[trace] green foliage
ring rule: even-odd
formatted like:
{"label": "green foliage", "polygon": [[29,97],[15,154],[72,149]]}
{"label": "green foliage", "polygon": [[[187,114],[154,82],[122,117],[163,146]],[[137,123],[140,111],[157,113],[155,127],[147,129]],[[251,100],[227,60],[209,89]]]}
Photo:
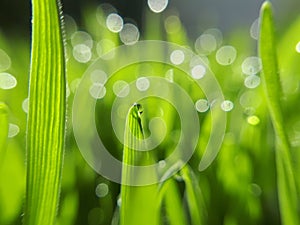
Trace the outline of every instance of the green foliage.
{"label": "green foliage", "polygon": [[276,159],[277,175],[278,191],[281,215],[283,224],[299,224],[299,215],[298,211],[299,207],[299,199],[297,194],[294,170],[292,162],[291,148],[285,128],[285,124],[281,107],[282,103],[281,102],[282,94],[279,76],[279,71],[277,63],[276,48],[275,36],[274,32],[272,11],[270,2],[265,2],[261,9],[261,21],[259,45],[259,53],[262,60],[263,70],[262,75],[266,97],[271,118],[276,134]]}
{"label": "green foliage", "polygon": [[55,0],[32,0],[33,21],[32,32],[32,44],[29,95],[29,109],[27,127],[27,174],[26,197],[24,223],[26,225],[39,225],[54,224],[59,198],[63,160],[64,144],[65,135],[66,93],[64,50],[61,28],[60,7],[59,3]]}
{"label": "green foliage", "polygon": [[[4,156],[7,143],[8,131],[8,108],[6,104],[1,102],[0,103],[0,128],[1,126],[0,135],[0,164],[4,160]],[[1,165],[0,167],[0,172],[1,170]]]}

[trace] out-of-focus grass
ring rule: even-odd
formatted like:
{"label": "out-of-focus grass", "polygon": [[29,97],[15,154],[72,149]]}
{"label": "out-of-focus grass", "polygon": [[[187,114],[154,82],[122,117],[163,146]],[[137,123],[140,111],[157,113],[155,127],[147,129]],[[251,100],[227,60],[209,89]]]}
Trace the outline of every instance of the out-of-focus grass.
{"label": "out-of-focus grass", "polygon": [[[231,100],[235,106],[227,115],[227,130],[221,150],[217,158],[207,170],[198,173],[198,166],[210,133],[211,121],[209,110],[199,114],[201,130],[197,151],[188,163],[197,178],[191,181],[198,183],[202,193],[207,213],[207,224],[250,224],[280,224],[276,182],[277,178],[274,153],[275,149],[275,137],[267,109],[261,85],[251,88],[244,86],[245,79],[250,76],[243,73],[242,64],[247,57],[256,55],[256,40],[251,39],[249,32],[250,27],[238,29],[223,33],[223,37],[218,41],[215,49],[203,55],[194,46],[195,40],[190,40],[178,16],[171,11],[158,15],[148,11],[145,15],[145,32],[141,34],[141,39],[154,39],[172,41],[187,46],[196,51],[207,62],[217,78],[223,90],[225,99]],[[26,114],[22,108],[23,99],[27,98],[28,83],[29,43],[21,39],[12,42],[10,38],[1,33],[0,46],[12,59],[12,66],[6,71],[15,76],[18,82],[14,89],[6,90],[0,89],[0,100],[6,103],[9,108],[8,123],[18,124],[20,131],[16,136],[8,138],[5,158],[0,177],[0,224],[21,224],[24,190],[25,134]],[[99,224],[118,224],[120,208],[118,204],[120,185],[109,181],[95,173],[83,159],[78,150],[72,132],[72,122],[68,119],[65,161],[63,171],[61,199],[56,224]],[[110,49],[121,44],[118,35],[109,31],[105,24],[106,12],[93,6],[83,9],[83,23],[79,26],[66,20],[67,36],[66,46],[67,58],[67,78],[69,91],[68,108],[70,109],[77,86],[83,73],[94,60]],[[300,130],[299,105],[299,69],[298,64],[299,54],[295,49],[298,39],[299,18],[289,26],[281,28],[276,37],[278,45],[278,58],[285,97],[282,101],[283,108],[282,112],[288,136],[291,141],[291,150],[295,157],[292,158],[294,165],[299,165]],[[110,112],[111,104],[115,97],[112,90],[114,82],[119,79],[129,82],[133,81],[140,75],[154,74],[162,77],[166,75],[187,90],[194,102],[205,97],[187,75],[171,66],[148,62],[119,70],[107,84],[107,94],[103,100],[99,100],[99,106],[95,111],[100,113],[96,123],[101,123],[98,133],[117,159],[122,159],[122,146],[115,136],[110,123]],[[178,174],[177,175],[164,183],[170,189],[162,199],[159,221],[163,224],[190,224],[193,220],[189,211],[191,199],[186,192],[191,189]],[[157,160],[162,160],[170,153],[176,144],[180,125],[174,108],[168,103],[153,98],[143,102],[144,112],[145,134],[150,134],[147,125],[152,116],[162,116],[167,126],[167,136],[157,150]],[[84,31],[92,40],[91,59],[86,62],[79,62],[74,56],[74,44],[71,37],[78,31]],[[226,45],[232,45],[237,51],[236,59],[228,65],[221,65],[216,59],[217,50]],[[97,189],[108,186],[108,193],[103,196],[98,194]],[[105,112],[98,110],[104,105]],[[160,49],[151,49],[159,54]],[[299,178],[294,178],[300,187]],[[106,120],[101,120],[102,116],[108,116]],[[199,206],[202,214],[204,206]],[[256,76],[261,77],[257,71]],[[103,132],[102,127],[107,127]]]}

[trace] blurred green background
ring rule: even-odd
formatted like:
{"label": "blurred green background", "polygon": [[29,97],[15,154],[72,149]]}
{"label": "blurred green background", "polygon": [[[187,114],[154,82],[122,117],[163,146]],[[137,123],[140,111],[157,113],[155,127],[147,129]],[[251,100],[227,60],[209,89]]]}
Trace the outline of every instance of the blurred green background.
{"label": "blurred green background", "polygon": [[[132,24],[139,35],[139,40],[162,40],[176,43],[191,48],[208,64],[218,80],[229,105],[227,109],[227,129],[220,153],[211,166],[203,172],[198,172],[198,164],[203,153],[203,149],[210,133],[211,125],[208,102],[203,103],[197,107],[196,101],[206,97],[196,88],[192,81],[184,78],[184,73],[168,66],[149,63],[135,65],[120,72],[115,79],[121,79],[131,83],[139,76],[132,71],[138,70],[144,72],[151,68],[152,72],[172,79],[188,91],[196,105],[201,123],[200,139],[195,153],[189,163],[195,174],[204,199],[207,216],[207,224],[223,224],[227,225],[244,224],[280,224],[276,183],[274,135],[260,81],[261,66],[257,56],[257,19],[262,1],[178,1],[170,1],[168,7],[161,13],[157,14],[152,12],[145,1],[78,1],[67,0],[62,2],[65,15],[69,118],[71,118],[72,101],[82,75],[93,61],[115,47],[127,43],[106,24],[107,16],[113,12],[118,13],[126,23]],[[9,106],[9,136],[6,151],[0,151],[0,225],[21,224],[25,190],[25,144],[28,80],[30,57],[30,1],[21,1],[5,0],[0,2],[0,100]],[[120,189],[119,184],[111,182],[93,171],[81,156],[73,136],[71,119],[68,120],[66,148],[60,207],[58,213],[57,224],[96,225],[118,224],[118,201]],[[297,0],[279,1],[274,2],[278,57],[284,96],[283,103],[285,121],[291,143],[296,175],[300,171],[300,118],[299,114],[300,54],[300,19],[299,14],[300,4]],[[166,103],[160,103],[169,132],[160,148],[164,153],[157,156],[160,160],[171,151],[176,141],[171,140],[180,126],[177,122],[176,112]],[[108,119],[102,122],[99,117],[99,133],[108,147],[116,157],[121,158],[121,144],[115,137]],[[185,205],[184,184],[178,176],[175,180],[179,190],[178,194],[186,213],[190,217]],[[145,103],[146,114],[144,124],[148,123],[151,117],[159,114],[151,102]],[[102,103],[107,109],[103,116],[108,116],[113,99],[109,99]],[[107,92],[112,96],[114,79],[107,86]],[[171,224],[168,218],[164,218],[162,224]],[[100,127],[109,128],[103,132]]]}

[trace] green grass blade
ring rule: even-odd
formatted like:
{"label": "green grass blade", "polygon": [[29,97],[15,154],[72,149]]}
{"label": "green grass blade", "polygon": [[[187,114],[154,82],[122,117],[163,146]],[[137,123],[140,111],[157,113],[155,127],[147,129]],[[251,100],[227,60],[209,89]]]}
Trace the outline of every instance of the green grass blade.
{"label": "green grass blade", "polygon": [[[141,120],[141,106],[138,104],[134,104],[130,109],[127,116],[124,139],[123,160],[121,195],[120,222],[121,225],[140,225],[141,223],[145,225],[153,225],[157,224],[157,186],[156,184],[144,186],[136,186],[126,185],[134,179],[138,179],[142,176],[147,176],[153,174],[141,174],[126,165],[132,165],[139,166],[146,165],[153,162],[148,152],[140,152],[133,149],[139,149],[140,142],[137,140],[141,140],[144,138]],[[136,140],[132,137],[138,138]]]}
{"label": "green grass blade", "polygon": [[[185,210],[183,210],[183,204],[182,199],[178,186],[176,182],[173,178],[170,178],[161,183],[161,188],[160,186],[159,193],[160,203],[164,202],[167,220],[169,223],[167,224],[174,225],[186,225],[188,220],[187,219]],[[159,209],[161,212],[161,207],[162,205],[161,204]]]}
{"label": "green grass blade", "polygon": [[61,181],[61,177],[63,161],[63,155],[65,131],[66,91],[64,48],[61,27],[61,18],[59,1],[55,0],[32,0],[32,14],[33,12],[31,63],[30,74],[29,101],[29,108],[27,128],[27,173],[26,196],[24,224],[29,225],[46,225],[54,224],[58,205]]}
{"label": "green grass blade", "polygon": [[278,71],[276,51],[276,46],[274,33],[272,9],[270,2],[266,2],[262,5],[261,12],[259,47],[259,53],[262,60],[263,70],[262,79],[267,100],[268,107],[276,135],[277,148],[276,155],[277,177],[278,191],[279,201],[282,223],[286,225],[291,224],[299,224],[299,215],[297,211],[299,208],[299,199],[298,199],[295,181],[295,176],[292,164],[290,148],[290,144],[285,130],[280,100],[282,96],[280,81]]}
{"label": "green grass blade", "polygon": [[186,188],[185,193],[189,210],[189,211],[191,218],[191,224],[194,225],[199,225],[206,224],[206,210],[202,193],[197,179],[194,173],[190,167],[191,166],[187,165],[181,169],[181,175],[186,185]]}
{"label": "green grass blade", "polygon": [[7,142],[8,134],[8,108],[5,103],[0,102],[0,128],[1,126],[0,133],[0,163],[1,163],[0,168],[1,170],[1,167],[5,153],[6,146]]}

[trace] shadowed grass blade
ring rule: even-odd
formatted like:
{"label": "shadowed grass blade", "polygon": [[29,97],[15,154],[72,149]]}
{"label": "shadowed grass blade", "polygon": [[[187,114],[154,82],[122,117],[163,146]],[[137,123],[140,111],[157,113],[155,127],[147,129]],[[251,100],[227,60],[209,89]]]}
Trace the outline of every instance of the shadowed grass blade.
{"label": "shadowed grass blade", "polygon": [[276,135],[276,156],[277,178],[279,201],[282,224],[288,225],[291,224],[300,224],[298,211],[299,209],[299,199],[298,199],[295,181],[295,176],[291,159],[290,144],[285,130],[280,100],[282,96],[280,81],[278,71],[276,51],[276,46],[274,32],[272,11],[270,2],[266,2],[262,5],[260,19],[261,19],[260,23],[259,54],[262,60],[263,70],[262,76],[268,107]]}
{"label": "shadowed grass blade", "polygon": [[50,225],[54,223],[58,205],[61,181],[61,176],[63,161],[63,155],[65,131],[65,121],[66,101],[64,49],[61,28],[61,18],[59,1],[55,0],[32,0],[32,11],[33,15],[30,77],[29,98],[29,107],[27,129],[27,173],[26,196],[24,224],[29,225]]}
{"label": "shadowed grass blade", "polygon": [[121,188],[121,198],[120,221],[120,225],[138,225],[142,224],[147,225],[153,225],[157,224],[157,186],[156,184],[144,186],[131,186],[130,183],[145,176],[153,176],[153,174],[145,174],[139,173],[138,169],[134,169],[127,165],[141,166],[153,163],[153,159],[148,152],[142,152],[134,149],[138,149],[142,146],[140,141],[144,138],[140,114],[142,113],[140,104],[134,104],[130,109],[127,116],[125,129],[123,155],[122,183]]}

